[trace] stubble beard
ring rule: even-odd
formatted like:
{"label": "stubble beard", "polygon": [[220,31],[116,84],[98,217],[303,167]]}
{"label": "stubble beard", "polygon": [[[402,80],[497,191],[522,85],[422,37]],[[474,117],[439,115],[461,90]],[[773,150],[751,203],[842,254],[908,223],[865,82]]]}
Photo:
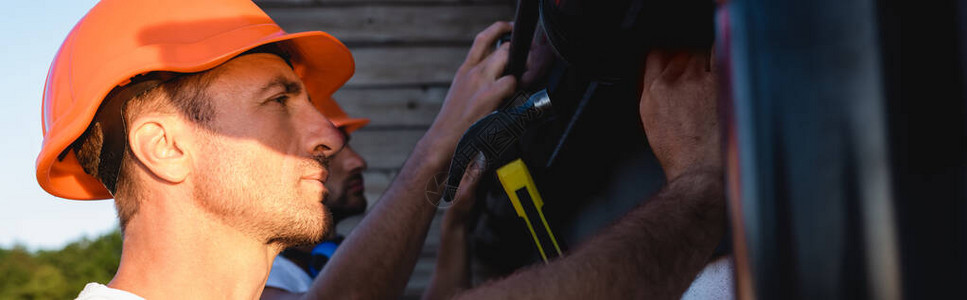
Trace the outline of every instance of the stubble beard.
{"label": "stubble beard", "polygon": [[[333,222],[331,214],[323,205],[316,206],[296,205],[291,204],[302,202],[281,198],[273,193],[261,190],[252,194],[252,190],[261,185],[267,185],[265,181],[254,178],[240,178],[239,182],[226,182],[224,177],[217,174],[230,174],[236,170],[230,162],[226,164],[218,164],[209,177],[199,181],[194,190],[194,199],[205,211],[214,216],[226,226],[237,229],[250,236],[268,245],[278,245],[282,249],[294,246],[320,243],[331,229]],[[318,207],[322,207],[321,213]]]}
{"label": "stubble beard", "polygon": [[335,203],[332,205],[327,205],[327,210],[334,219],[341,220],[364,213],[367,207],[367,201],[364,195],[351,195],[343,194],[338,201],[334,200],[326,203]]}

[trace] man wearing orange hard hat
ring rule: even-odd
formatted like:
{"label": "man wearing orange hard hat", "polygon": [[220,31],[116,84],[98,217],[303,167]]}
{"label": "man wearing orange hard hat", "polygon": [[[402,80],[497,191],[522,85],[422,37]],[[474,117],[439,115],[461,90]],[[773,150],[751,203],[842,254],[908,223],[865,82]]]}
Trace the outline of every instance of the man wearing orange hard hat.
{"label": "man wearing orange hard hat", "polygon": [[[71,30],[50,66],[43,99],[43,146],[36,162],[38,183],[50,194],[68,199],[87,200],[114,198],[123,234],[122,257],[115,277],[109,284],[89,283],[77,299],[259,298],[274,258],[286,247],[319,242],[332,228],[332,218],[326,212],[330,163],[345,145],[345,134],[365,124],[364,120],[348,118],[331,99],[332,93],[346,82],[355,70],[352,55],[342,43],[324,32],[287,33],[249,0],[102,0]],[[651,145],[665,168],[670,184],[647,205],[634,210],[588,245],[541,268],[531,268],[462,295],[470,298],[549,297],[677,297],[700,268],[704,253],[716,245],[722,234],[718,223],[724,223],[716,124],[707,118],[714,115],[714,76],[704,73],[695,55],[657,56],[646,72],[640,113]],[[492,51],[493,42],[511,29],[508,23],[497,22],[480,33],[457,72],[440,112],[377,205],[344,242],[306,293],[305,298],[392,298],[400,296],[412,271],[438,203],[442,186],[427,183],[442,182],[458,139],[472,123],[496,108],[516,88],[514,78],[500,75],[507,61],[507,45]],[[645,222],[679,223],[675,228],[641,229]],[[461,292],[460,284],[448,284],[441,296]],[[458,191],[456,202],[472,194],[465,188]],[[461,186],[473,187],[474,171]]]}
{"label": "man wearing orange hard hat", "polygon": [[[87,286],[79,298],[256,298],[260,294],[274,257],[286,247],[317,242],[331,229],[331,218],[324,210],[329,161],[343,148],[344,138],[333,123],[347,118],[331,99],[331,94],[349,79],[354,69],[353,57],[343,44],[324,32],[286,33],[252,2],[246,0],[168,1],[105,0],[96,5],[69,33],[51,65],[46,82],[43,105],[43,146],[37,160],[37,180],[46,191],[58,197],[81,200],[114,198],[124,235],[122,257],[117,274],[107,286],[94,283]],[[486,30],[456,77],[466,79],[454,85],[437,120],[415,149],[414,154],[373,215],[392,210],[394,220],[431,217],[436,209],[415,209],[413,203],[425,204],[425,191],[408,187],[421,186],[446,168],[458,137],[472,122],[495,108],[497,101],[513,92],[514,79],[498,76],[506,61],[506,48],[491,53],[487,50],[497,36],[509,30],[509,24],[499,23]],[[365,225],[359,227],[383,259],[375,262],[385,270],[411,270],[413,262],[405,248],[421,245],[423,233],[385,223]],[[388,271],[383,275],[371,275],[366,287],[390,291],[406,282],[407,274]],[[361,121],[341,124],[348,132],[361,126]]]}

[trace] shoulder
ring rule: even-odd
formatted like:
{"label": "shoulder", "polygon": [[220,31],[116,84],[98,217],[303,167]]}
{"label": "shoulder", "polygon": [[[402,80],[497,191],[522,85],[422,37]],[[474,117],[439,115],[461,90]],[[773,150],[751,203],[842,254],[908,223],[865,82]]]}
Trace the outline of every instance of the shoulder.
{"label": "shoulder", "polygon": [[280,255],[276,257],[272,264],[269,276],[266,283],[266,287],[272,287],[295,293],[307,292],[312,283],[312,278],[307,274],[297,265],[291,261]]}
{"label": "shoulder", "polygon": [[108,287],[99,283],[88,283],[75,300],[144,300],[143,298],[129,292]]}

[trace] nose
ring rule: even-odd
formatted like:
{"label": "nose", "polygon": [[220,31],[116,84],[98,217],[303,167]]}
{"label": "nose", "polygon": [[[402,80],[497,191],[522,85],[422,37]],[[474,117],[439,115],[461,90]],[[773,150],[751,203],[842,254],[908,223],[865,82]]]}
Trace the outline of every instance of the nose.
{"label": "nose", "polygon": [[298,126],[304,129],[303,142],[303,147],[307,150],[309,154],[315,156],[322,155],[330,158],[341,151],[345,144],[344,138],[341,132],[333,125],[329,119],[311,105],[306,105]]}
{"label": "nose", "polygon": [[352,146],[346,145],[340,154],[344,169],[351,172],[356,171],[362,171],[368,168],[367,163],[363,157],[353,150]]}

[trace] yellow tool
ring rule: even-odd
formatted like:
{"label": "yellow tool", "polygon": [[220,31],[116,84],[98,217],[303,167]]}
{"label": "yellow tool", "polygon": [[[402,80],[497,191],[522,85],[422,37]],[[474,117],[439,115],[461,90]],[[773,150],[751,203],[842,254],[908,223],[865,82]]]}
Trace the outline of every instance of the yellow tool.
{"label": "yellow tool", "polygon": [[[542,212],[543,202],[541,197],[527,167],[521,159],[517,159],[497,169],[497,175],[505,191],[509,197],[518,215],[523,218],[545,263],[551,259],[563,254]],[[556,252],[549,253],[546,249],[552,246]]]}

